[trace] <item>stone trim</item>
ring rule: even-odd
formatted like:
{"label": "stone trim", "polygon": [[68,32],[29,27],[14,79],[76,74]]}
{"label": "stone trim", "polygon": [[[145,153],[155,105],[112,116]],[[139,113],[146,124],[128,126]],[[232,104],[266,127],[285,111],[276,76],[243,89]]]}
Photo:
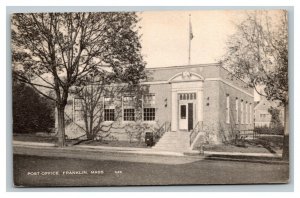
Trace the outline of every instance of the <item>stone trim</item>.
{"label": "stone trim", "polygon": [[[248,95],[249,96],[254,98],[254,95],[247,92],[243,90],[243,89],[236,86],[231,83],[224,80],[220,78],[207,78],[203,81],[220,81],[240,91]],[[141,85],[151,85],[166,84],[170,84],[171,82],[167,81],[155,81],[151,82],[142,82]],[[192,81],[180,81],[183,82],[194,82]],[[179,82],[173,82],[174,83],[181,83]],[[201,81],[199,80],[193,80],[196,81]]]}

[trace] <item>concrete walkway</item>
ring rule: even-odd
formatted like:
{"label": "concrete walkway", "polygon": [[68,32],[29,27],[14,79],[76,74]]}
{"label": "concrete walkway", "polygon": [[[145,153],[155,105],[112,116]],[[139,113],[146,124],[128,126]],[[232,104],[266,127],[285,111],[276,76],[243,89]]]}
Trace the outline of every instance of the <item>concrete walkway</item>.
{"label": "concrete walkway", "polygon": [[[121,153],[138,154],[157,155],[177,156],[184,156],[184,154],[179,152],[163,151],[156,150],[149,148],[143,148],[123,147],[116,147],[100,146],[80,145],[74,145],[76,146],[66,147],[62,149],[77,149],[88,150],[86,149],[97,151],[103,151]],[[55,147],[57,146],[53,143],[41,143],[33,142],[17,141],[13,141],[13,145],[16,146],[35,147]]]}

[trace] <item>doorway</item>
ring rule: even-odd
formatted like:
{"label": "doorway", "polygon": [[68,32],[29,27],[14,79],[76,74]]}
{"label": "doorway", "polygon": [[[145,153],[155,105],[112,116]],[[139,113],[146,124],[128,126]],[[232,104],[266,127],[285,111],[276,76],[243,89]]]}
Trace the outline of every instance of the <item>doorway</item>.
{"label": "doorway", "polygon": [[188,131],[191,131],[193,128],[193,116],[194,118],[193,105],[194,107],[193,103],[188,103]]}
{"label": "doorway", "polygon": [[190,102],[189,103],[181,104],[179,106],[179,129],[182,130],[187,131],[191,131],[193,129],[194,121],[194,103]]}

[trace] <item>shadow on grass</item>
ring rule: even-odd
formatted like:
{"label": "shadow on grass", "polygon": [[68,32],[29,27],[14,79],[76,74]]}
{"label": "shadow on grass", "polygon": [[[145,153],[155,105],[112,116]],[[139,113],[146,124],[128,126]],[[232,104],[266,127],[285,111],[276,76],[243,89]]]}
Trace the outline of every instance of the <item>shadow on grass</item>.
{"label": "shadow on grass", "polygon": [[282,149],[283,145],[283,137],[279,136],[261,136],[263,137],[259,137],[256,139],[248,140],[244,140],[248,143],[247,144],[254,146],[260,146],[266,149],[271,153],[275,154],[276,152],[276,150]]}

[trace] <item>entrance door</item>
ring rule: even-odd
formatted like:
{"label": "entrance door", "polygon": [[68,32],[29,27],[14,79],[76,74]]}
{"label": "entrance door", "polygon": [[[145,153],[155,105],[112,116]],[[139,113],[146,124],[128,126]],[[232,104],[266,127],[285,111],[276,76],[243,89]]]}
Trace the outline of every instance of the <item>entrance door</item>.
{"label": "entrance door", "polygon": [[188,131],[192,130],[193,128],[194,123],[195,115],[194,116],[196,105],[195,107],[196,99],[196,93],[179,93],[178,96],[178,102],[179,108],[178,110],[179,114],[178,119],[179,117],[179,130]]}
{"label": "entrance door", "polygon": [[188,131],[192,130],[193,128],[193,103],[188,103]]}

